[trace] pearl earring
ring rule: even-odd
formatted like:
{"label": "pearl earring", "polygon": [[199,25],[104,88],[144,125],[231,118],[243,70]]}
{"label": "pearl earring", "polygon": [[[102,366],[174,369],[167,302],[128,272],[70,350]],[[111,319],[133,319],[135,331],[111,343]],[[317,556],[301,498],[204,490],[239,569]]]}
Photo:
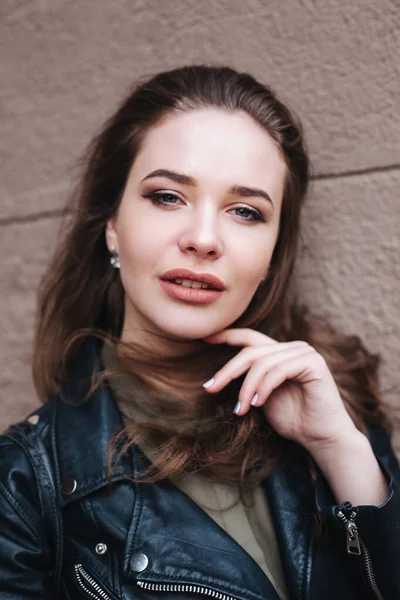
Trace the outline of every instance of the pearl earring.
{"label": "pearl earring", "polygon": [[110,261],[111,265],[116,269],[119,269],[120,267],[120,262],[119,255],[117,251],[115,246],[113,246],[111,250],[112,257],[111,255]]}

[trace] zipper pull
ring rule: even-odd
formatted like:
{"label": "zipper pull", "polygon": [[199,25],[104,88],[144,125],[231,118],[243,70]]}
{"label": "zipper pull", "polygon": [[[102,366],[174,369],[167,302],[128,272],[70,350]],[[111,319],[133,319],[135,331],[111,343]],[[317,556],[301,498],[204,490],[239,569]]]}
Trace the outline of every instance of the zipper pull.
{"label": "zipper pull", "polygon": [[337,511],[337,515],[346,530],[347,552],[348,554],[357,555],[361,555],[361,550],[359,537],[358,530],[357,526],[355,522],[356,513],[353,509],[349,518],[348,519],[340,509]]}
{"label": "zipper pull", "polygon": [[[372,566],[370,553],[359,535],[359,531],[355,521],[357,513],[353,508],[350,502],[345,502],[339,507],[334,508],[336,516],[346,531],[347,545],[347,553],[353,555],[363,555],[364,570],[369,584],[374,593],[374,597],[383,600],[383,597],[378,587],[373,570]],[[349,519],[344,513],[346,509],[347,514],[351,511]]]}
{"label": "zipper pull", "polygon": [[346,526],[347,538],[347,552],[350,554],[361,555],[361,550],[359,537],[358,530],[355,520],[356,515],[355,511],[352,511],[350,518]]}

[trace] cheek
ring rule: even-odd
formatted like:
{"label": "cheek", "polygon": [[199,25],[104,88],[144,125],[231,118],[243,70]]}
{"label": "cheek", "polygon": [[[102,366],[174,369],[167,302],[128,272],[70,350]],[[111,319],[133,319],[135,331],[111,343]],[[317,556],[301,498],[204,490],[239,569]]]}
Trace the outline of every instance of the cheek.
{"label": "cheek", "polygon": [[274,244],[272,242],[268,244],[263,243],[258,245],[241,246],[241,252],[236,253],[235,268],[236,281],[240,284],[240,288],[245,292],[252,294],[260,283],[261,279],[266,276],[272,256],[274,248]]}
{"label": "cheek", "polygon": [[139,218],[129,218],[129,215],[121,215],[121,223],[118,232],[119,250],[121,258],[121,263],[129,265],[129,269],[135,269],[142,264],[151,262],[152,258],[156,253],[160,238],[160,233],[154,225],[149,226],[149,221],[145,222]]}

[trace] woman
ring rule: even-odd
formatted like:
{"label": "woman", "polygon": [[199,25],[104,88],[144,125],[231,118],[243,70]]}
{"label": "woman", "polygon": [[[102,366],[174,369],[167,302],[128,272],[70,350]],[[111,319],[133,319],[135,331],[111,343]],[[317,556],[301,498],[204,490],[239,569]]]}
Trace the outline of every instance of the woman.
{"label": "woman", "polygon": [[249,76],[224,67],[190,66],[159,74],[135,87],[87,150],[82,179],[66,213],[59,245],[40,287],[33,370],[35,383],[44,406],[2,435],[0,450],[0,587],[3,598],[180,599],[209,596],[223,600],[400,598],[400,577],[395,567],[400,555],[399,469],[386,432],[387,424],[377,392],[377,358],[366,351],[357,337],[345,337],[309,316],[300,308],[291,282],[299,232],[300,211],[307,191],[309,164],[299,123],[269,89]]}

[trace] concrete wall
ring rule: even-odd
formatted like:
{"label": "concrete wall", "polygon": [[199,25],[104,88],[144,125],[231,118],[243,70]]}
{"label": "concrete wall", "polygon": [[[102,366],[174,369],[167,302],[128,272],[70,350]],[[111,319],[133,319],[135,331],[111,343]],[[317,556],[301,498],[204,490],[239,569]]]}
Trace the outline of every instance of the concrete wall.
{"label": "concrete wall", "polygon": [[0,256],[2,276],[1,298],[0,379],[2,398],[0,405],[0,429],[31,411],[37,403],[28,368],[37,282],[51,253],[55,239],[59,212],[70,189],[74,162],[89,139],[136,76],[192,62],[219,62],[247,70],[271,85],[303,118],[315,171],[313,191],[304,214],[305,255],[298,274],[306,300],[316,312],[328,316],[335,325],[361,336],[371,349],[383,355],[382,384],[385,399],[399,404],[400,304],[399,259],[400,239],[400,122],[399,118],[400,16],[398,0],[353,0],[349,4],[336,0],[206,0],[116,0],[109,2],[46,0],[6,0],[0,4],[1,144]]}

